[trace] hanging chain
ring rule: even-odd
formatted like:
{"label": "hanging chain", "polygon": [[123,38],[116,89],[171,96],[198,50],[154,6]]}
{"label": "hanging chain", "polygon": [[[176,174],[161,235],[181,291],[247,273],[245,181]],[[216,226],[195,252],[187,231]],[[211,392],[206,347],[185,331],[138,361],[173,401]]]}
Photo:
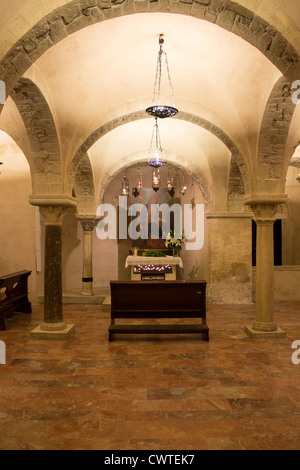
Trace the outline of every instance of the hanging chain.
{"label": "hanging chain", "polygon": [[157,63],[155,80],[154,87],[153,100],[153,104],[157,104],[155,103],[156,97],[158,101],[158,105],[160,105],[161,95],[160,97],[161,91],[162,66],[162,58],[163,54],[165,57],[165,61],[168,78],[170,89],[171,97],[172,95],[173,106],[175,106],[175,96],[174,89],[172,84],[169,66],[167,55],[165,51],[163,51],[163,46],[164,42],[163,35],[160,35],[159,43],[160,45],[160,49],[158,55]]}
{"label": "hanging chain", "polygon": [[161,84],[162,64],[161,57],[162,53],[162,49],[161,48],[158,54],[157,64],[155,80],[153,98],[153,105],[155,102],[157,97],[159,103],[158,103],[160,106],[160,96]]}
{"label": "hanging chain", "polygon": [[162,153],[163,149],[162,149],[160,133],[157,121],[157,117],[156,120],[156,147],[160,154],[160,158],[162,158]]}
{"label": "hanging chain", "polygon": [[172,98],[173,102],[173,106],[175,106],[175,96],[174,89],[172,85],[170,72],[169,67],[168,61],[167,54],[164,52],[166,64],[167,74],[168,72],[168,77],[171,93]]}
{"label": "hanging chain", "polygon": [[149,160],[151,159],[151,151],[153,147],[154,136],[155,130],[155,125],[153,128],[151,141],[149,151],[148,161]]}

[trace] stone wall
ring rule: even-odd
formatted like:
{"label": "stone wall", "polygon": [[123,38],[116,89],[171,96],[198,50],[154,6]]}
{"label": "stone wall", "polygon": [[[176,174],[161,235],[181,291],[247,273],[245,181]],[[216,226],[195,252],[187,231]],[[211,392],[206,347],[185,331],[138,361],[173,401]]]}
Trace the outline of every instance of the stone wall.
{"label": "stone wall", "polygon": [[[28,281],[29,289],[29,296],[31,301],[35,301],[36,297],[36,289],[38,273],[36,271],[36,221],[35,208],[30,205],[28,201],[31,190],[31,185],[30,174],[28,164],[25,158],[18,149],[12,148],[12,150],[6,151],[5,154],[1,152],[1,160],[4,164],[1,167],[0,180],[0,211],[1,215],[0,234],[1,245],[0,260],[0,275],[5,275],[24,270],[33,271]],[[3,145],[2,150],[6,150]]]}
{"label": "stone wall", "polygon": [[245,304],[252,303],[252,220],[251,216],[240,214],[208,214],[209,260],[209,283],[208,298],[210,303]]}
{"label": "stone wall", "polygon": [[[296,301],[300,301],[300,292],[299,288],[300,282],[300,266],[283,266],[279,267],[275,267],[274,273],[275,279],[274,298],[275,302]],[[253,290],[252,294],[254,303],[256,297],[255,292],[256,270],[257,269],[253,268]]]}

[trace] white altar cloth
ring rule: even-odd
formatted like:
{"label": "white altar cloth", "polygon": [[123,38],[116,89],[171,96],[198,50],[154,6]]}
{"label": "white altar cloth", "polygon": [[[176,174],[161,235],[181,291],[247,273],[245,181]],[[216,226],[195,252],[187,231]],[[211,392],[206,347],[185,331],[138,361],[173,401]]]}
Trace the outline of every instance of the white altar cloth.
{"label": "white altar cloth", "polygon": [[163,257],[157,257],[135,256],[129,256],[128,258],[127,256],[125,267],[127,268],[130,266],[136,266],[141,265],[141,266],[145,265],[164,266],[168,265],[171,266],[177,266],[177,265],[181,268],[183,268],[183,263],[181,257],[175,257],[171,256]]}

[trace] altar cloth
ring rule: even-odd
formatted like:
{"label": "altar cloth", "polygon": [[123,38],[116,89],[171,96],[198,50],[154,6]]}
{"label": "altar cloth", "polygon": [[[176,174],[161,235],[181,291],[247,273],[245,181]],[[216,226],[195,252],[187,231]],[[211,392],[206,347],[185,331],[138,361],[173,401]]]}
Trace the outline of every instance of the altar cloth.
{"label": "altar cloth", "polygon": [[164,266],[168,265],[171,266],[177,266],[177,265],[181,268],[183,268],[183,263],[181,257],[175,257],[171,256],[163,257],[157,257],[135,256],[129,256],[128,258],[127,256],[125,267],[127,268],[131,266],[137,266],[141,265],[141,266],[145,265]]}

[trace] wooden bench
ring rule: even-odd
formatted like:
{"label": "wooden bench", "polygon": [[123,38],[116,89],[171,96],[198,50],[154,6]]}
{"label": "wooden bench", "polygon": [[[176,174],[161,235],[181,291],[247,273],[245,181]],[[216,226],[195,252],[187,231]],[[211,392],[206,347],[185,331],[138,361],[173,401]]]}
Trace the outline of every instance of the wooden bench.
{"label": "wooden bench", "polygon": [[0,301],[0,331],[6,330],[6,318],[15,312],[21,312],[30,314],[32,312],[31,305],[28,299],[28,278],[31,274],[31,271],[22,271],[12,274],[0,277],[0,290],[1,294]]}
{"label": "wooden bench", "polygon": [[[206,282],[202,281],[129,281],[127,282],[115,281],[110,282],[111,290],[111,324],[109,328],[109,341],[112,342],[116,334],[203,334],[206,341],[209,341],[209,329],[206,323]],[[170,324],[164,325],[158,324],[152,325],[116,324],[116,319],[151,319],[171,318],[178,319],[202,319],[201,323],[185,324]]]}

